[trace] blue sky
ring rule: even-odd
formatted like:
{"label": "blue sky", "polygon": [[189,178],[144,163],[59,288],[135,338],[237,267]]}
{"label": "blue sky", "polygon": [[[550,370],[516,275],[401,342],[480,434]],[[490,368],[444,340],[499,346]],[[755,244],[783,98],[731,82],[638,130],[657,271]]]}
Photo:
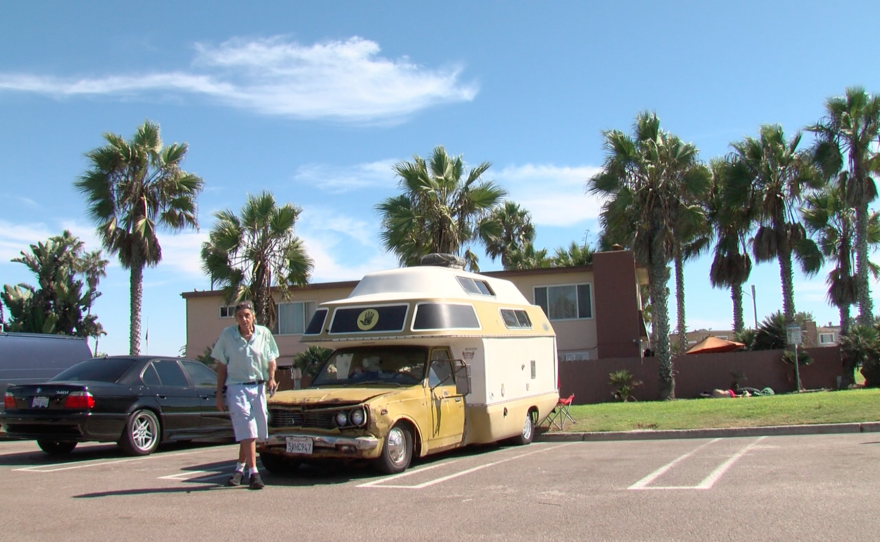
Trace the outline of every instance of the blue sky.
{"label": "blue sky", "polygon": [[[399,192],[390,166],[441,145],[471,164],[492,162],[488,175],[533,214],[539,249],[596,241],[599,202],[585,193],[585,182],[603,162],[602,129],[629,130],[638,111],[656,110],[663,128],[698,146],[703,161],[729,153],[729,143],[756,133],[762,123],[779,123],[790,134],[822,118],[824,100],[855,84],[880,93],[880,5],[875,1],[821,1],[529,2],[517,1],[253,2],[211,1],[130,3],[89,1],[0,2],[0,252],[0,285],[34,281],[23,265],[8,262],[32,244],[68,229],[98,249],[82,196],[71,185],[88,167],[84,153],[103,144],[102,133],[111,132],[129,138],[146,118],[161,124],[164,143],[188,142],[186,169],[205,178],[206,188],[199,198],[200,231],[160,236],[165,261],[145,271],[143,323],[150,331],[149,353],[174,354],[186,343],[183,292],[211,287],[200,269],[198,251],[213,223],[212,212],[227,208],[239,211],[249,193],[271,190],[279,202],[291,202],[304,208],[297,229],[316,265],[313,282],[359,279],[365,272],[397,266],[395,258],[380,248],[376,203]],[[728,329],[732,320],[729,292],[708,286],[710,255],[686,266],[688,328]],[[102,352],[128,352],[128,274],[113,259],[96,310],[108,334],[99,344]],[[796,309],[813,313],[820,325],[838,321],[837,311],[825,301],[825,270],[816,277],[795,276]],[[778,265],[764,262],[753,270],[758,320],[782,307]],[[482,270],[500,269],[500,263],[481,258]],[[873,284],[874,305],[880,305],[880,286]]]}

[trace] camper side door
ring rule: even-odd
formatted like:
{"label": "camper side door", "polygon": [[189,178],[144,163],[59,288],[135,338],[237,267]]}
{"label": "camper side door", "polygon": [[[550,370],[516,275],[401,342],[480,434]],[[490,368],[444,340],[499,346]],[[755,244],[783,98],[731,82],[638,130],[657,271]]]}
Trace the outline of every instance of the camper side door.
{"label": "camper side door", "polygon": [[428,382],[430,390],[432,406],[432,424],[429,444],[431,448],[442,448],[456,445],[461,443],[464,431],[465,411],[464,396],[457,391],[455,372],[456,367],[449,350],[445,348],[436,348],[432,350],[428,376]]}

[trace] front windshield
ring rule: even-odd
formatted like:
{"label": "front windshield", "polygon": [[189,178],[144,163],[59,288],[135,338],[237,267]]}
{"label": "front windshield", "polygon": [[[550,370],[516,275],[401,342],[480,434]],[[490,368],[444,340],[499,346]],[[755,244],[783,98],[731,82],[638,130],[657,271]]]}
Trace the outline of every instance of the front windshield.
{"label": "front windshield", "polygon": [[333,385],[338,386],[355,386],[365,384],[411,385],[419,383],[424,379],[425,367],[429,350],[425,347],[407,346],[370,346],[368,347],[346,348],[335,351],[328,361],[323,366],[311,386]]}

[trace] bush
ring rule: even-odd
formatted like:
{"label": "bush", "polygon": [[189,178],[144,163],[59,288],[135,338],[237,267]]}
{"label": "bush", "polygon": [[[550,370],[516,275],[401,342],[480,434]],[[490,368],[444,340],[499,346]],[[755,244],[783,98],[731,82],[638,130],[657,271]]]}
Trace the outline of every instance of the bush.
{"label": "bush", "polygon": [[614,400],[627,401],[637,401],[631,394],[637,386],[643,385],[641,381],[633,381],[633,375],[626,369],[612,372],[609,375],[611,385],[617,387],[612,394]]}

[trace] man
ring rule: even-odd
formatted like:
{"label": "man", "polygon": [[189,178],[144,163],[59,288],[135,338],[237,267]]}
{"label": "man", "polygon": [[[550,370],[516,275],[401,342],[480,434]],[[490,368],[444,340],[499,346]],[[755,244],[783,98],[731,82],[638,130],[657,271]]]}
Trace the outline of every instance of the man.
{"label": "man", "polygon": [[[236,440],[240,443],[239,457],[233,474],[226,484],[230,486],[241,486],[245,466],[248,468],[249,489],[263,489],[264,484],[256,466],[256,439],[264,440],[268,439],[266,392],[274,393],[277,387],[275,379],[276,362],[279,352],[271,330],[256,323],[252,302],[244,301],[235,307],[235,319],[238,324],[224,329],[214,347],[211,355],[218,363],[216,405],[221,412],[228,406]],[[226,388],[226,404],[223,395],[224,384]]]}

